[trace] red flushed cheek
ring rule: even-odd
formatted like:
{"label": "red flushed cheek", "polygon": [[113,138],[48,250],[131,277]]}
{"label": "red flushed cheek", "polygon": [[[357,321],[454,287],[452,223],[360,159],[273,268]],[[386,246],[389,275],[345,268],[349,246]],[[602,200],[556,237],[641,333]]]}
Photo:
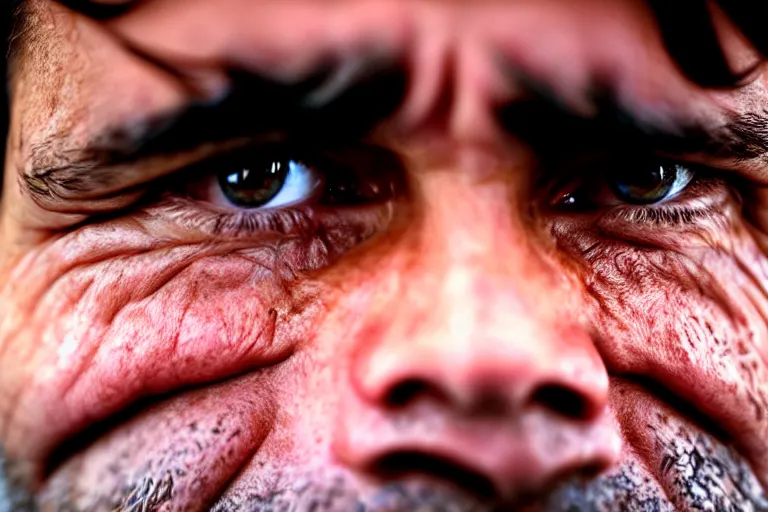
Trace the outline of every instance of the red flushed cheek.
{"label": "red flushed cheek", "polygon": [[[45,458],[58,443],[87,426],[110,415],[142,397],[169,392],[179,388],[227,378],[280,361],[290,355],[296,342],[304,338],[313,323],[307,320],[319,311],[311,293],[304,293],[277,276],[277,254],[269,248],[233,251],[218,247],[194,246],[149,251],[141,255],[117,258],[69,271],[46,290],[30,324],[43,330],[23,334],[34,349],[30,374],[20,373],[5,434],[5,444],[16,448],[15,457],[37,460]],[[21,343],[23,336],[11,341]]]}
{"label": "red flushed cheek", "polygon": [[660,395],[674,402],[679,416],[694,414],[707,422],[701,428],[721,431],[752,465],[763,484],[768,483],[768,370],[765,363],[767,297],[762,288],[767,278],[761,271],[765,264],[751,240],[737,236],[738,230],[730,226],[728,250],[692,243],[687,246],[679,236],[674,249],[661,246],[655,249],[589,236],[580,241],[587,250],[578,255],[584,262],[585,291],[593,300],[593,326],[598,333],[599,349],[610,372],[621,379],[640,383],[647,393]]}
{"label": "red flushed cheek", "polygon": [[639,385],[615,379],[612,384],[611,403],[624,424],[624,432],[634,451],[652,472],[652,477],[663,486],[666,495],[674,504],[676,510],[762,510],[768,507],[768,497],[743,457],[730,446],[724,445],[713,433],[705,431],[690,418],[683,418],[674,407],[651,395]]}
{"label": "red flushed cheek", "polygon": [[272,389],[263,375],[254,375],[184,395],[142,412],[119,426],[90,446],[86,455],[77,455],[70,459],[53,474],[39,494],[38,500],[42,510],[130,510],[139,505],[154,510],[205,510],[258,449],[271,430],[275,419],[276,405]]}

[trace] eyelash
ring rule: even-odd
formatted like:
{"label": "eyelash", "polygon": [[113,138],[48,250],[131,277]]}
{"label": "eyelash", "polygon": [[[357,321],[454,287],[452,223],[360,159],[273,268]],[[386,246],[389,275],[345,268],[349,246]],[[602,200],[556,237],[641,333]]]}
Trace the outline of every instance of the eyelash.
{"label": "eyelash", "polygon": [[606,212],[601,221],[621,222],[632,224],[643,224],[655,227],[665,227],[670,228],[689,225],[711,218],[717,210],[717,204],[712,200],[708,205],[703,198],[717,191],[719,187],[724,186],[724,181],[713,178],[706,178],[696,177],[692,183],[678,195],[666,202],[656,205],[637,206],[633,205],[623,205]]}
{"label": "eyelash", "polygon": [[[392,152],[380,147],[362,143],[340,146],[334,150],[314,150],[312,145],[290,144],[280,142],[244,148],[203,161],[170,176],[155,186],[145,202],[144,212],[173,222],[182,228],[216,238],[247,238],[257,236],[261,239],[308,238],[319,236],[330,237],[343,232],[354,238],[355,233],[365,233],[387,221],[391,214],[391,200],[406,192],[398,157]],[[237,166],[256,157],[273,154],[296,155],[297,160],[313,168],[323,176],[326,188],[312,201],[271,208],[226,207],[204,199],[210,186],[216,187],[217,176],[228,169],[231,164]],[[346,203],[350,197],[334,195],[340,193],[339,185],[346,185],[353,195],[358,193],[365,194],[365,184],[391,185],[391,196],[372,199],[364,194],[359,203]],[[360,159],[367,164],[359,165]]]}
{"label": "eyelash", "polygon": [[[690,169],[694,175],[692,180],[677,194],[656,204],[636,205],[628,203],[609,205],[590,205],[585,209],[583,205],[574,210],[566,206],[555,206],[556,210],[560,210],[573,214],[590,214],[597,215],[597,223],[602,226],[611,226],[611,230],[618,232],[630,225],[637,227],[674,229],[704,222],[713,219],[723,208],[731,184],[711,169],[696,166]],[[601,173],[595,178],[567,178],[559,180],[552,190],[571,190],[571,194],[597,184],[604,186],[608,179],[607,175]],[[578,172],[587,174],[592,165],[586,165]],[[561,197],[567,194],[563,192],[559,192],[554,196]]]}
{"label": "eyelash", "polygon": [[166,216],[176,222],[184,228],[201,232],[211,236],[238,238],[251,236],[258,234],[281,236],[302,236],[318,229],[318,213],[315,208],[298,206],[281,209],[248,210],[225,212],[209,207],[196,200],[183,197],[175,197],[168,194],[156,207]]}
{"label": "eyelash", "polygon": [[243,239],[258,237],[262,240],[292,238],[309,239],[316,236],[331,238],[337,234],[354,239],[365,239],[391,220],[394,210],[394,201],[389,201],[375,206],[365,205],[339,208],[312,204],[290,206],[285,208],[249,209],[226,211],[169,190],[164,193],[143,210],[145,214],[171,221],[182,228],[214,238]]}
{"label": "eyelash", "polygon": [[[183,228],[218,238],[244,238],[258,235],[263,238],[310,237],[324,231],[355,222],[355,214],[362,225],[372,222],[381,225],[381,214],[372,219],[365,208],[325,207],[315,204],[300,204],[279,208],[226,210],[179,193],[178,187],[166,182],[167,188],[160,184],[158,188],[161,192],[152,206],[144,211],[171,220]],[[634,205],[627,203],[594,209],[595,213],[600,213],[598,223],[616,225],[639,225],[671,228],[693,224],[711,218],[720,205],[706,199],[718,188],[722,190],[725,186],[724,180],[714,176],[711,172],[696,167],[693,179],[680,193],[658,204]],[[606,175],[594,179],[584,178],[575,182],[571,178],[569,188],[574,191],[582,189],[598,181],[605,185]],[[551,190],[564,189],[562,181]]]}

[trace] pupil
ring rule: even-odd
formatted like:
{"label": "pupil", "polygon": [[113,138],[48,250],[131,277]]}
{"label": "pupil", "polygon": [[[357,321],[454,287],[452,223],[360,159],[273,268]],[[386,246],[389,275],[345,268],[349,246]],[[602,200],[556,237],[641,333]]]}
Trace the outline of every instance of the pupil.
{"label": "pupil", "polygon": [[635,167],[627,171],[622,172],[610,181],[615,194],[621,199],[632,204],[653,204],[665,198],[673,187],[678,172],[674,165],[652,163],[646,165]]}
{"label": "pupil", "polygon": [[262,161],[257,161],[247,166],[242,166],[234,172],[229,170],[219,174],[218,179],[222,191],[229,201],[238,206],[253,208],[262,206],[277,196],[284,184],[289,168],[290,161],[286,159],[270,159]]}

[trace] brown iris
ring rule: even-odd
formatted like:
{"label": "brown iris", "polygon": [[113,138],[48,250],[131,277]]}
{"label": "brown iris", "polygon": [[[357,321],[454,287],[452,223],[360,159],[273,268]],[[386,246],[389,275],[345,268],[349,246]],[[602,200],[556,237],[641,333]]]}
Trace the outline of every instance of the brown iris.
{"label": "brown iris", "polygon": [[611,189],[618,198],[628,203],[642,205],[653,204],[665,199],[673,188],[678,176],[679,170],[678,166],[672,163],[654,162],[646,162],[642,164],[624,168],[610,177],[609,182]]}
{"label": "brown iris", "polygon": [[276,197],[284,185],[289,169],[290,160],[282,158],[257,158],[246,166],[240,165],[234,170],[229,170],[219,173],[218,180],[221,190],[227,199],[235,205],[246,208],[256,208],[264,205]]}

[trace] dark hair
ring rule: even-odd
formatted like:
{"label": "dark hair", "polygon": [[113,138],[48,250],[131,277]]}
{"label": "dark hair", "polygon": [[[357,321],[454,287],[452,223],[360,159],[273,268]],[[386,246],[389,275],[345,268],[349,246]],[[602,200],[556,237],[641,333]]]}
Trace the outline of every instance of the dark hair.
{"label": "dark hair", "polygon": [[[13,8],[14,9],[17,2],[4,1],[0,0],[1,5],[0,8],[0,40],[2,54],[0,56],[0,76],[7,77],[7,68]],[[9,109],[8,82],[6,78],[0,88],[0,131],[0,170],[4,167],[5,144],[9,121],[8,119]],[[2,191],[2,180],[0,180],[0,191]]]}
{"label": "dark hair", "polygon": [[[645,0],[654,12],[666,47],[685,75],[695,82],[706,87],[728,87],[736,85],[741,77],[728,67],[711,18],[708,0]],[[768,57],[768,32],[763,26],[768,19],[768,2],[764,0],[715,0],[716,3],[762,55]],[[0,73],[6,77],[8,71],[9,45],[13,24],[14,11],[22,6],[24,0],[0,0],[0,42],[2,46],[0,58]],[[101,4],[86,0],[56,0],[68,7],[98,19],[106,19],[119,16],[137,4],[139,0],[122,4]],[[0,101],[0,170],[4,161],[5,143],[9,121],[9,98],[6,84],[2,89]],[[0,179],[0,191],[2,191],[2,179]]]}

